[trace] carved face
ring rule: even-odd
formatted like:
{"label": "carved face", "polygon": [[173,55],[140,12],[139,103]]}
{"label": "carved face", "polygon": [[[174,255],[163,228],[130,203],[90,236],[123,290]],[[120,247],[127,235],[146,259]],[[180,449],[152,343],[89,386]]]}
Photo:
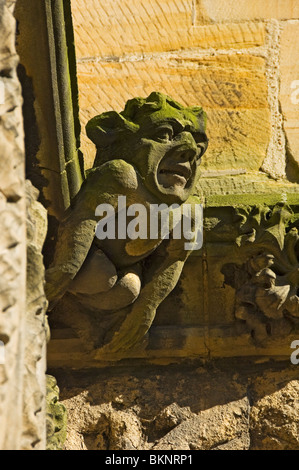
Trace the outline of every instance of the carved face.
{"label": "carved face", "polygon": [[160,200],[169,204],[184,202],[192,192],[197,175],[197,169],[200,158],[206,150],[208,141],[205,132],[205,114],[201,107],[184,107],[165,95],[154,92],[147,99],[137,98],[128,101],[122,113],[108,112],[94,118],[89,122],[86,128],[88,135],[97,146],[98,151],[94,166],[99,166],[106,161],[117,158],[121,158],[134,165],[142,177],[146,188]]}
{"label": "carved face", "polygon": [[[158,196],[161,201],[169,203],[180,203],[185,201],[189,196],[193,189],[197,174],[197,170],[204,146],[202,142],[202,135],[196,127],[196,123],[179,112],[174,112],[172,107],[167,114],[163,109],[163,114],[159,112],[154,113],[149,116],[141,123],[135,142],[133,154],[130,159],[144,178],[144,183],[148,190]],[[197,139],[200,133],[201,138]]]}

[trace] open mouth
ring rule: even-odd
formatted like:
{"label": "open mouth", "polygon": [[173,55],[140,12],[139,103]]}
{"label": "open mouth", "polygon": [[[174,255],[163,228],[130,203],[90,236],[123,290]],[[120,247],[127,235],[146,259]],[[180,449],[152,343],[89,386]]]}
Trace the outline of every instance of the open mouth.
{"label": "open mouth", "polygon": [[191,172],[189,168],[183,165],[177,164],[179,165],[175,165],[162,168],[159,171],[159,176],[162,183],[162,184],[166,184],[167,186],[174,185],[185,186],[190,178],[191,174]]}

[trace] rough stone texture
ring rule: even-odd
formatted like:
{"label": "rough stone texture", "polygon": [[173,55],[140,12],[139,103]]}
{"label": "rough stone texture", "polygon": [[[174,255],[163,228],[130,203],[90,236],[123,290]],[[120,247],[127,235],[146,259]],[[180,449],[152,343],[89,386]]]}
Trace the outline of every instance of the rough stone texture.
{"label": "rough stone texture", "polygon": [[299,398],[299,384],[298,380],[287,380],[281,384],[281,388],[277,391],[275,384],[277,378],[271,371],[266,375],[265,380],[258,379],[254,385],[253,395],[254,397],[254,405],[251,410],[250,418],[251,426],[251,435],[252,449],[267,450],[299,450]]}
{"label": "rough stone texture", "polygon": [[59,401],[59,389],[55,378],[51,376],[47,375],[46,378],[46,387],[47,391],[46,404],[46,418],[44,422],[44,428],[46,431],[47,437],[47,441],[46,450],[62,450],[64,443],[66,439],[67,421],[67,415],[65,407]]}
{"label": "rough stone texture", "polygon": [[286,178],[286,145],[283,127],[283,118],[279,101],[280,77],[280,70],[279,66],[280,54],[280,25],[277,20],[273,19],[266,22],[267,37],[266,42],[266,75],[268,86],[268,100],[270,111],[271,135],[266,157],[260,169],[275,179]]}
{"label": "rough stone texture", "polygon": [[238,21],[262,19],[268,19],[273,18],[282,20],[287,19],[294,19],[299,17],[299,6],[297,0],[256,0],[252,2],[245,0],[235,1],[237,0],[226,0],[225,2],[222,0],[196,0],[197,7],[199,12],[199,21],[223,22],[228,21]]}
{"label": "rough stone texture", "polygon": [[[131,54],[138,51],[155,50],[176,49],[188,41],[188,30],[192,25],[192,1],[178,0],[163,1],[153,0],[147,0],[141,4],[138,0],[118,0],[113,2],[106,0],[99,4],[95,15],[94,4],[87,0],[72,1],[72,9],[75,21],[74,26],[79,33],[76,43],[79,57],[108,56],[120,56],[126,51]],[[174,34],[169,35],[170,28]],[[167,13],[167,17],[163,12]],[[119,40],[115,40],[116,36]]]}
{"label": "rough stone texture", "polygon": [[[184,104],[203,106],[208,112],[210,144],[209,159],[203,161],[208,168],[254,171],[258,170],[267,154],[271,131],[268,105],[265,60],[267,56],[266,26],[262,23],[247,22],[238,24],[212,24],[198,26],[198,8],[193,1],[149,2],[145,5],[138,2],[112,2],[107,0],[96,12],[88,0],[72,3],[76,44],[77,48],[81,122],[83,126],[82,145],[86,167],[90,167],[94,157],[94,148],[86,137],[84,126],[93,115],[111,109],[120,110],[126,100],[136,95],[145,96],[155,89],[168,94]],[[122,39],[115,42],[115,30]]]}
{"label": "rough stone texture", "polygon": [[43,257],[41,253],[47,230],[47,211],[37,200],[38,192],[27,179],[26,184],[27,208],[27,272],[26,289],[27,293],[24,332],[25,351],[24,358],[24,374],[23,395],[24,403],[22,449],[29,450],[44,450],[46,443],[45,419],[46,371],[46,341],[49,336],[46,316],[47,302],[44,292],[44,272]]}
{"label": "rough stone texture", "polygon": [[[243,48],[262,45],[265,39],[265,25],[252,23],[220,25],[207,25],[202,28],[195,26],[195,16],[196,12],[192,0],[148,0],[141,3],[137,0],[117,0],[113,2],[109,0],[102,1],[95,12],[93,4],[88,0],[77,0],[72,2],[72,9],[76,34],[76,47],[78,59],[107,57],[108,58],[122,56],[126,54],[161,52],[193,47],[208,48],[230,47]],[[119,40],[115,40],[116,36]]]}
{"label": "rough stone texture", "polygon": [[231,444],[230,448],[234,448],[240,450],[247,450],[249,446],[249,432],[248,428],[249,408],[248,400],[246,397],[240,400],[223,405],[216,406],[201,412],[194,418],[186,420],[164,436],[158,443],[152,447],[156,450],[175,450],[179,448],[181,450],[214,450],[221,446]]}
{"label": "rough stone texture", "polygon": [[[149,57],[141,61],[82,63],[78,64],[78,75],[80,87],[82,124],[84,124],[97,112],[113,109],[119,110],[123,105],[123,101],[132,97],[132,93],[141,96],[146,96],[154,90],[160,90],[186,105],[200,105],[206,110],[208,117],[208,126],[207,131],[210,139],[209,158],[203,158],[202,169],[259,170],[265,157],[270,138],[270,119],[267,101],[267,87],[265,77],[265,59],[251,55],[228,54],[203,58],[191,52],[179,55],[175,53],[162,57]],[[94,157],[95,150],[88,142],[83,132],[83,139],[87,166]]]}
{"label": "rough stone texture", "polygon": [[141,449],[170,450],[214,450],[277,449],[297,449],[299,440],[297,411],[298,403],[298,370],[289,363],[269,363],[261,364],[248,360],[224,360],[216,362],[198,363],[162,367],[154,366],[141,369],[137,366],[123,369],[97,371],[55,371],[61,391],[60,397],[68,411],[68,435],[64,449],[101,450]]}
{"label": "rough stone texture", "polygon": [[228,170],[211,171],[207,170],[205,171],[201,170],[201,176],[198,182],[197,189],[197,193],[208,198],[214,195],[222,196],[233,195],[244,195],[252,193],[261,195],[268,193],[276,194],[282,201],[289,197],[287,195],[292,193],[295,197],[298,192],[298,184],[286,182],[285,180],[276,181],[270,178],[261,172],[254,174],[245,174],[245,172],[232,176]]}
{"label": "rough stone texture", "polygon": [[21,447],[23,412],[23,404],[24,336],[26,293],[26,216],[25,194],[23,134],[21,107],[22,103],[20,86],[16,75],[17,57],[15,51],[15,21],[8,9],[5,1],[0,0],[0,81],[4,83],[5,101],[0,107],[0,153],[1,157],[0,196],[1,231],[0,238],[0,339],[5,345],[5,363],[0,366],[0,449],[17,449]]}
{"label": "rough stone texture", "polygon": [[46,211],[36,200],[38,193],[28,181],[25,194],[25,167],[21,88],[16,73],[18,58],[15,49],[15,41],[16,23],[12,15],[15,2],[7,2],[0,0],[0,81],[4,84],[5,100],[0,106],[0,152],[1,156],[0,199],[1,226],[0,247],[0,339],[5,345],[4,364],[0,364],[0,383],[1,387],[0,400],[0,450],[45,449],[45,375],[46,341],[45,312],[47,305],[43,290],[44,278],[44,269],[41,251],[47,228]]}
{"label": "rough stone texture", "polygon": [[287,153],[289,161],[288,174],[291,179],[297,181],[299,180],[299,115],[298,111],[299,101],[299,56],[297,39],[299,34],[299,22],[287,21],[282,27],[281,39],[280,68],[281,76],[280,99],[284,122],[283,124],[286,135],[287,147]]}
{"label": "rough stone texture", "polygon": [[[203,168],[209,170],[253,173],[260,169],[275,179],[286,178],[298,182],[298,158],[297,117],[291,117],[290,106],[285,103],[290,99],[288,74],[296,74],[298,60],[296,60],[296,32],[299,7],[295,0],[275,0],[250,2],[233,0],[226,2],[222,0],[156,1],[147,2],[106,0],[95,10],[91,0],[72,1],[73,16],[78,63],[78,77],[80,97],[80,116],[82,127],[82,148],[87,168],[91,166],[94,158],[94,148],[87,138],[83,128],[92,115],[111,109],[120,110],[127,99],[137,95],[146,96],[154,89],[168,93],[179,101],[188,104],[200,104],[207,110],[209,121],[210,150],[203,163]],[[280,75],[282,79],[280,93]]]}

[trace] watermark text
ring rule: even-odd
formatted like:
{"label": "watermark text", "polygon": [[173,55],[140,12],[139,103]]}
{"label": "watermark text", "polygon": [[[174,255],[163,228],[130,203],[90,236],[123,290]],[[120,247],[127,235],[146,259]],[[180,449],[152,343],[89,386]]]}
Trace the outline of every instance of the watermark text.
{"label": "watermark text", "polygon": [[132,240],[140,239],[161,240],[172,238],[185,240],[184,249],[189,251],[201,249],[203,241],[203,206],[200,204],[173,204],[169,206],[166,204],[149,204],[147,207],[138,203],[127,206],[126,196],[118,196],[118,205],[117,210],[110,204],[101,204],[96,208],[95,215],[101,218],[97,225],[95,235],[100,240],[111,239],[124,240],[128,238]]}
{"label": "watermark text", "polygon": [[4,82],[0,79],[0,105],[6,104],[5,103],[5,86]]}
{"label": "watermark text", "polygon": [[299,363],[299,340],[295,340],[290,344],[291,349],[295,349],[295,351],[293,351],[290,357],[291,363],[294,365],[298,365]]}
{"label": "watermark text", "polygon": [[291,84],[291,89],[295,90],[291,93],[291,100],[292,104],[299,104],[299,80],[293,80]]}
{"label": "watermark text", "polygon": [[0,341],[0,365],[6,364],[5,363],[5,346],[3,342],[4,341]]}

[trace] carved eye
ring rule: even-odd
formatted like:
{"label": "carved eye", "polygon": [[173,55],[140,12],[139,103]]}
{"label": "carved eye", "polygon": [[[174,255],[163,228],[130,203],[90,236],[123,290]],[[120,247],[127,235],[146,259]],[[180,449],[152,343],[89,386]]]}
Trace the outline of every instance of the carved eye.
{"label": "carved eye", "polygon": [[197,148],[199,149],[199,153],[198,158],[200,158],[202,156],[206,149],[206,144],[201,142],[202,143],[197,143]]}
{"label": "carved eye", "polygon": [[154,140],[158,141],[163,143],[171,141],[173,137],[173,131],[172,129],[167,127],[168,128],[161,128],[155,133]]}

